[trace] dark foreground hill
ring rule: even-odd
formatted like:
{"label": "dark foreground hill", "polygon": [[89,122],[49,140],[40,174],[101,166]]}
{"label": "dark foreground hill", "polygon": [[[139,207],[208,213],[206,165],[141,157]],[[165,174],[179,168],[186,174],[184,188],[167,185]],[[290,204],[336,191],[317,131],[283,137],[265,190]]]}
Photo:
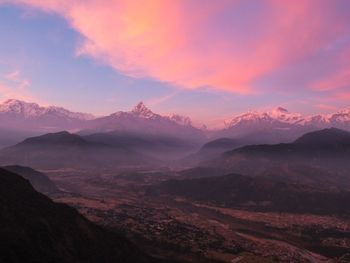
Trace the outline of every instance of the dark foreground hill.
{"label": "dark foreground hill", "polygon": [[0,262],[13,263],[49,263],[90,263],[94,262],[99,263],[126,262],[124,263],[145,262],[151,262],[151,260],[123,237],[99,227],[89,221],[82,216],[74,209],[66,205],[55,203],[45,196],[35,191],[28,181],[17,175],[4,169],[0,169]]}
{"label": "dark foreground hill", "polygon": [[33,169],[29,167],[20,166],[16,165],[11,165],[13,166],[5,166],[3,167],[4,169],[17,174],[28,180],[31,184],[35,190],[46,195],[55,194],[55,193],[59,193],[60,191],[52,181],[44,174]]}
{"label": "dark foreground hill", "polygon": [[350,156],[350,132],[349,132],[334,128],[330,128],[314,132],[307,133],[296,140],[292,143],[286,143],[267,145],[252,145],[243,147],[226,153],[226,157],[232,155],[239,153],[254,156],[262,155],[279,159],[291,158],[295,159],[300,158],[311,158],[315,160],[323,158],[346,158]]}

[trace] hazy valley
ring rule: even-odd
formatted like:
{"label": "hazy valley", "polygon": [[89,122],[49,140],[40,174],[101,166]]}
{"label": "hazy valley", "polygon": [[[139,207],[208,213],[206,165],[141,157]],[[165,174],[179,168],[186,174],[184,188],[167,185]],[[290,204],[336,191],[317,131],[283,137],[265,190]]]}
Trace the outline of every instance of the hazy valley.
{"label": "hazy valley", "polygon": [[[225,129],[216,131],[204,130],[194,127],[188,118],[163,116],[154,113],[141,103],[129,112],[121,112],[99,119],[87,114],[77,114],[61,115],[47,134],[45,114],[59,114],[23,102],[8,101],[9,106],[0,118],[7,118],[6,126],[11,121],[33,123],[41,129],[29,129],[30,125],[23,126],[18,132],[37,134],[3,147],[0,151],[1,178],[15,181],[4,182],[1,194],[6,194],[4,206],[14,201],[13,209],[2,222],[16,216],[20,224],[22,216],[30,216],[35,223],[36,209],[28,211],[20,206],[26,206],[20,194],[28,193],[33,199],[22,196],[40,210],[60,205],[33,191],[28,183],[13,173],[20,175],[29,181],[35,190],[50,197],[53,201],[74,207],[85,217],[99,226],[92,225],[72,209],[72,213],[86,224],[83,228],[96,228],[90,243],[79,244],[80,248],[104,246],[105,250],[90,254],[64,252],[60,262],[85,262],[83,257],[91,257],[90,262],[107,262],[100,254],[126,262],[139,262],[138,255],[147,262],[210,262],[348,262],[350,253],[350,207],[348,203],[350,196],[350,163],[350,115],[344,112],[323,118],[322,122],[288,113],[279,108],[275,113],[236,117]],[[63,242],[53,238],[52,248],[45,248],[46,253],[42,258],[55,258],[58,252],[56,242],[67,248]],[[23,243],[37,230],[29,225],[23,225]],[[70,246],[75,246],[85,233],[72,233]],[[53,219],[48,218],[54,232],[63,227]],[[29,253],[22,251],[16,259],[11,258],[11,262],[18,262]],[[100,231],[108,231],[110,238],[99,240]],[[14,239],[5,251],[16,251]],[[55,210],[58,218],[69,211],[63,211]],[[2,236],[10,235],[9,230],[2,229]],[[16,126],[8,125],[2,129],[12,129]],[[2,258],[14,257],[7,252]],[[21,216],[16,215],[18,209],[22,209]],[[30,250],[41,244],[32,244]],[[143,253],[148,254],[150,259],[144,258]],[[8,196],[5,190],[12,189]]]}

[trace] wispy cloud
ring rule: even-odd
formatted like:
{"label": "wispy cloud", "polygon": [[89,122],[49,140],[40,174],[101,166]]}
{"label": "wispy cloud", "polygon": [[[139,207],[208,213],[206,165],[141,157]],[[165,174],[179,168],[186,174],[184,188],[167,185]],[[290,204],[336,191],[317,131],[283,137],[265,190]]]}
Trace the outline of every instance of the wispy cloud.
{"label": "wispy cloud", "polygon": [[8,73],[3,77],[9,81],[15,83],[20,90],[24,90],[30,87],[30,82],[26,79],[22,77],[21,78],[21,74],[19,70],[15,70],[13,71]]}
{"label": "wispy cloud", "polygon": [[152,106],[157,106],[163,103],[164,103],[172,98],[178,94],[178,91],[175,91],[168,94],[152,98],[144,102],[148,105],[154,107]]}
{"label": "wispy cloud", "polygon": [[19,70],[15,70],[11,72],[10,72],[6,74],[5,73],[5,78],[12,81],[17,81],[19,77],[20,72]]}
{"label": "wispy cloud", "polygon": [[28,80],[22,76],[20,70],[16,69],[16,70],[11,71],[0,76],[0,98],[4,100],[7,99],[20,99],[30,101],[39,101],[37,97],[32,94],[30,88],[30,84],[29,80]]}

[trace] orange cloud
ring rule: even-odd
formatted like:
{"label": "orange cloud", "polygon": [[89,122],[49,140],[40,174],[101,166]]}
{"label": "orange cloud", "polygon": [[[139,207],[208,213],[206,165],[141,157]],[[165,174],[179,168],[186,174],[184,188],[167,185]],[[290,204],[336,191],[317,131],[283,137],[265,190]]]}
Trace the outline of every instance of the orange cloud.
{"label": "orange cloud", "polygon": [[[69,1],[49,0],[0,0],[0,2],[9,2],[58,14],[64,17],[74,29],[83,36],[83,41],[77,49],[77,55],[85,55],[112,66],[117,70],[134,77],[150,77],[187,88],[196,88],[202,86],[208,86],[224,90],[243,93],[259,92],[253,89],[253,84],[258,78],[271,73],[289,64],[298,62],[302,58],[326,47],[333,40],[344,33],[349,21],[344,21],[334,16],[331,1],[307,0],[303,1],[287,0],[267,0],[259,2],[264,6],[260,10],[240,11],[247,2],[238,0],[207,1],[203,0],[146,0],[142,1],[130,0],[73,0]],[[224,19],[229,11],[230,19]]]}

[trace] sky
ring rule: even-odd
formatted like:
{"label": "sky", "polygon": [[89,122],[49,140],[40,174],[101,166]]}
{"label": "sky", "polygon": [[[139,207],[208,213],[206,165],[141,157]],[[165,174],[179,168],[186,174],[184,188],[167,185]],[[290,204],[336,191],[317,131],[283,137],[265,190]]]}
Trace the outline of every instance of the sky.
{"label": "sky", "polygon": [[205,123],[210,126],[220,125],[224,119],[249,110],[267,110],[281,106],[291,111],[305,114],[326,113],[349,107],[350,97],[350,1],[344,0],[165,0],[0,0],[0,101],[13,98],[49,105],[63,106],[71,110],[103,115],[122,110],[128,110],[141,101],[158,114],[176,113],[189,116],[197,123]]}

